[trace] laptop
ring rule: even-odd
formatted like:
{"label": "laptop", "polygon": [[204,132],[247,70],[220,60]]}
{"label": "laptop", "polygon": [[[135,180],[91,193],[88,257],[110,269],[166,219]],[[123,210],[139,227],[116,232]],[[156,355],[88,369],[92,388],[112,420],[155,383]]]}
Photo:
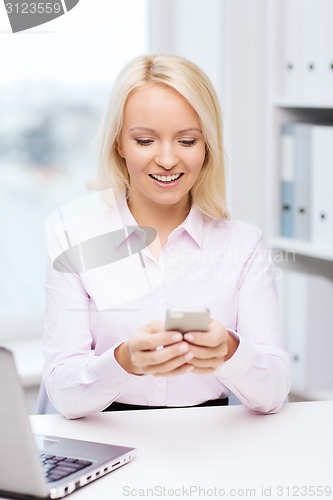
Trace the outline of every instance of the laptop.
{"label": "laptop", "polygon": [[9,498],[61,498],[120,467],[131,460],[135,452],[134,448],[64,438],[48,435],[33,435],[28,414],[26,410],[24,395],[12,352],[0,346],[0,495]]}

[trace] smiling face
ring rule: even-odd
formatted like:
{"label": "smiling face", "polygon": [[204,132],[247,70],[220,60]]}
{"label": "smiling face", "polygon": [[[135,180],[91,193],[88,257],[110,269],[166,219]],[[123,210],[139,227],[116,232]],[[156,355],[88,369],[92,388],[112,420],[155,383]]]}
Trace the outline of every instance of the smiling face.
{"label": "smiling face", "polygon": [[128,99],[125,107],[123,126],[117,145],[118,152],[125,160],[130,180],[129,199],[131,204],[148,206],[157,205],[170,205],[182,207],[189,205],[189,192],[199,175],[205,159],[205,143],[198,115],[185,99],[175,91],[163,85],[155,84],[147,84],[133,92]]}

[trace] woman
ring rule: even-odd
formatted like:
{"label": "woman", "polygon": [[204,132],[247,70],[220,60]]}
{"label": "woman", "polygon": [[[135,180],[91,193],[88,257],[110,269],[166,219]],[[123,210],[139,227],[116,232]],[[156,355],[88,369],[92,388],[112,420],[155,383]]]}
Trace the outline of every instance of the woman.
{"label": "woman", "polygon": [[[217,97],[209,80],[197,66],[179,57],[158,55],[137,57],[122,70],[115,84],[102,130],[99,178],[99,209],[92,214],[82,213],[63,218],[58,224],[49,224],[49,245],[50,263],[47,280],[44,377],[49,396],[54,406],[68,418],[77,418],[96,411],[135,408],[226,404],[231,390],[251,412],[270,413],[280,410],[290,387],[288,357],[281,347],[271,261],[262,244],[260,230],[247,223],[229,220],[226,204],[221,120]],[[165,331],[164,321],[166,310],[171,307],[191,309],[208,307],[212,318],[208,330],[184,333]],[[65,271],[55,264],[59,255],[67,255],[72,246],[85,245],[84,241],[94,241],[93,265],[69,266]],[[108,254],[99,236],[113,235]],[[157,238],[148,238],[148,228],[153,228]],[[117,240],[122,227],[126,229],[121,242]],[[122,253],[129,246],[136,251]]]}

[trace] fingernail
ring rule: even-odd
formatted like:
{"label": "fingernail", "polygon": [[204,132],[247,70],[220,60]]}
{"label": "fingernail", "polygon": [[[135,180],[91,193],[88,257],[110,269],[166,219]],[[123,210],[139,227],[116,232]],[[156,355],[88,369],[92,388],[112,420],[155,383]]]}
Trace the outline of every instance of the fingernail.
{"label": "fingernail", "polygon": [[182,352],[187,352],[189,349],[188,345],[185,344],[187,343],[184,343],[180,344],[178,348],[179,350],[179,352],[184,353]]}
{"label": "fingernail", "polygon": [[193,358],[193,354],[191,352],[187,353],[186,355],[184,355],[183,359],[184,357],[184,360],[188,361],[192,359]]}
{"label": "fingernail", "polygon": [[182,340],[182,334],[180,333],[176,333],[172,336],[172,340],[176,342],[178,342],[178,341]]}
{"label": "fingernail", "polygon": [[184,339],[189,341],[193,341],[194,339],[193,335],[191,334],[186,333],[184,336]]}

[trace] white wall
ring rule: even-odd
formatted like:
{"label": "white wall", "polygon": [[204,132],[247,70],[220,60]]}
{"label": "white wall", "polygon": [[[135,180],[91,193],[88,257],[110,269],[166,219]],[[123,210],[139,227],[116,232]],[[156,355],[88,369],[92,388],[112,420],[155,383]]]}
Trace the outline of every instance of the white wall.
{"label": "white wall", "polygon": [[201,67],[208,74],[220,96],[223,77],[222,71],[223,65],[223,33],[221,28],[223,17],[223,0],[151,0],[150,5],[151,14],[150,19],[150,40],[151,52],[175,54],[190,59]]}
{"label": "white wall", "polygon": [[151,0],[151,52],[173,53],[189,58],[198,64],[209,76],[215,86],[221,102],[224,124],[225,147],[227,155],[228,193],[229,203],[232,217],[247,220],[263,227],[264,179],[264,133],[265,109],[265,0],[155,0]]}
{"label": "white wall", "polygon": [[264,228],[264,197],[265,151],[266,88],[266,74],[265,59],[266,55],[265,28],[265,0],[224,0],[225,56],[225,65],[224,70],[226,79],[224,91],[226,95],[224,113],[225,121],[226,146],[229,159],[229,202],[232,216],[252,222]]}

